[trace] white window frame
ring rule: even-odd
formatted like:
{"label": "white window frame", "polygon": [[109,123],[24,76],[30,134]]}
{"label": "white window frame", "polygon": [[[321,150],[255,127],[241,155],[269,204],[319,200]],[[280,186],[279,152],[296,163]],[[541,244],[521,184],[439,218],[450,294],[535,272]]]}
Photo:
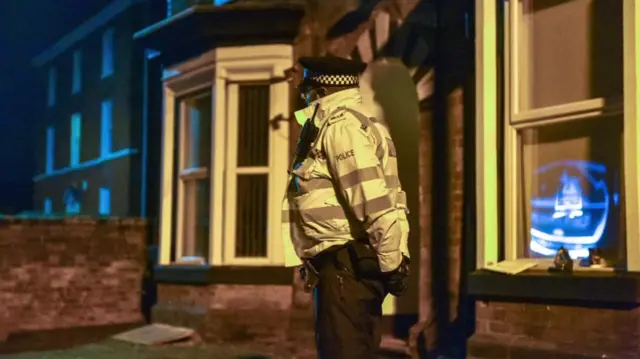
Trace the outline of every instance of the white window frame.
{"label": "white window frame", "polygon": [[100,156],[104,158],[110,155],[113,151],[113,99],[106,99],[101,102],[101,124],[100,147]]}
{"label": "white window frame", "polygon": [[[196,199],[196,187],[191,187],[192,193],[187,186],[190,184],[197,184],[197,181],[202,180],[211,179],[210,169],[213,163],[196,167],[190,166],[194,155],[198,157],[198,150],[193,148],[191,141],[193,137],[192,119],[185,101],[181,101],[179,105],[180,109],[179,128],[179,152],[178,167],[180,170],[177,177],[178,183],[178,197],[180,200],[177,205],[177,210],[180,214],[176,224],[177,228],[176,235],[178,235],[175,255],[177,259],[182,259],[187,256],[183,253],[186,229],[186,219],[192,220],[196,217],[197,206]],[[214,91],[198,94],[198,89],[184,94],[188,100],[200,99],[206,96],[210,98],[212,111],[210,121],[215,124],[214,101]],[[213,148],[213,127],[212,125],[211,145]],[[211,88],[212,84],[205,87],[206,88]],[[188,233],[193,236],[193,230]],[[208,119],[199,118],[200,121]]]}
{"label": "white window frame", "polygon": [[[639,116],[640,56],[636,41],[640,36],[640,0],[624,0],[623,16],[624,38],[624,102],[605,108],[605,99],[598,98],[543,108],[520,111],[514,106],[522,95],[522,89],[516,85],[527,79],[519,78],[518,66],[527,66],[512,59],[522,58],[518,52],[518,46],[522,46],[524,35],[513,30],[526,19],[523,19],[521,0],[511,0],[505,2],[505,106],[505,134],[504,153],[497,153],[498,110],[497,105],[498,74],[497,61],[497,33],[498,15],[495,1],[476,0],[476,66],[477,70],[476,93],[476,137],[477,223],[478,227],[477,246],[477,267],[481,268],[498,260],[500,231],[504,229],[505,247],[505,260],[517,259],[522,250],[518,229],[519,149],[517,131],[530,127],[600,116],[624,111],[624,132],[623,139],[626,230],[627,271],[640,271],[640,218],[638,172],[640,168],[640,125],[637,120]],[[498,227],[499,209],[497,184],[499,177],[497,163],[500,155],[504,156],[505,179],[504,228]],[[516,1],[519,6],[511,6]]]}
{"label": "white window frame", "polygon": [[[216,266],[231,265],[253,266],[260,265],[283,265],[284,259],[280,237],[281,207],[287,176],[289,141],[289,124],[281,121],[278,129],[273,129],[270,140],[268,244],[267,258],[238,258],[234,257],[235,239],[232,235],[235,230],[235,211],[228,212],[235,194],[235,162],[227,162],[238,151],[229,146],[228,135],[237,132],[237,111],[228,107],[238,97],[232,84],[240,82],[270,81],[271,119],[280,116],[288,117],[290,112],[289,97],[289,83],[283,80],[285,71],[293,66],[293,47],[289,45],[259,45],[251,46],[218,48],[190,61],[166,70],[164,80],[163,153],[160,252],[160,265],[171,265],[172,227],[172,213],[174,205],[182,206],[174,201],[172,190],[175,179],[173,166],[174,162],[175,101],[177,97],[210,87],[212,91],[213,111],[211,169],[210,174],[211,188],[209,264]],[[177,215],[176,248],[181,248],[182,216]],[[178,184],[178,198],[183,198],[184,188]],[[234,213],[230,218],[228,213]]]}
{"label": "white window frame", "polygon": [[80,165],[81,161],[82,132],[82,115],[78,112],[71,115],[70,128],[70,158],[69,167],[76,167]]}
{"label": "white window frame", "polygon": [[73,56],[72,90],[72,94],[79,94],[82,90],[82,51],[79,49],[74,51]]}
{"label": "white window frame", "polygon": [[56,102],[57,75],[57,69],[54,67],[50,67],[48,73],[48,83],[47,102],[47,106],[50,107],[54,106]]}
{"label": "white window frame", "polygon": [[111,193],[110,188],[106,187],[103,187],[99,188],[99,209],[98,211],[100,216],[109,216],[111,213]]}
{"label": "white window frame", "polygon": [[110,76],[114,73],[114,60],[115,58],[114,53],[115,49],[114,28],[108,28],[103,32],[102,37],[101,75],[102,79],[106,78]]}
{"label": "white window frame", "polygon": [[47,127],[46,137],[45,172],[46,174],[50,174],[54,172],[55,166],[55,127],[52,125]]}

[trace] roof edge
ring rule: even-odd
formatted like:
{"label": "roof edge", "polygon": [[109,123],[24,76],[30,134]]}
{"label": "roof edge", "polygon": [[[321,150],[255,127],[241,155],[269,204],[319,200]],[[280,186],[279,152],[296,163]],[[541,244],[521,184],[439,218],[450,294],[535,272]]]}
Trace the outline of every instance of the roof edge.
{"label": "roof edge", "polygon": [[96,30],[103,26],[115,17],[128,9],[133,5],[144,0],[116,0],[105,7],[99,12],[65,35],[61,38],[53,45],[32,59],[31,64],[36,67],[40,67],[51,61]]}

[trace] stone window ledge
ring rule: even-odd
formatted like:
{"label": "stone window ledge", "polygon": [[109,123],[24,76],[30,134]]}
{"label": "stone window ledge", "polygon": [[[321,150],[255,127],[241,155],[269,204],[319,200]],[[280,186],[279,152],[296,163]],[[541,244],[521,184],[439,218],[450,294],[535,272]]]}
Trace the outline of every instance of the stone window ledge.
{"label": "stone window ledge", "polygon": [[507,275],[483,270],[479,270],[469,274],[467,292],[478,300],[503,299],[517,299],[551,301],[558,301],[589,302],[633,305],[640,304],[640,274],[620,272],[575,272],[571,274],[551,273],[544,271],[531,270],[515,275]]}
{"label": "stone window ledge", "polygon": [[185,265],[159,265],[154,268],[154,278],[157,283],[173,284],[178,285],[198,285],[221,284],[246,285],[291,285],[293,282],[293,268],[264,266],[249,267],[231,266]]}

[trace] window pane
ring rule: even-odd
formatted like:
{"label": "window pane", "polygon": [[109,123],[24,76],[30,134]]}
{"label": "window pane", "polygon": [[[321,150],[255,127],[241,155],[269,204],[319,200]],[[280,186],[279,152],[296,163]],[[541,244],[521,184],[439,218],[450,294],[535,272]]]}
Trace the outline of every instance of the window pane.
{"label": "window pane", "polygon": [[111,195],[110,188],[104,187],[99,189],[99,215],[107,216],[111,214]]}
{"label": "window pane", "polygon": [[212,99],[210,92],[189,98],[184,101],[186,108],[186,120],[184,128],[186,132],[185,138],[186,142],[184,147],[187,152],[186,159],[185,168],[210,167],[211,151]]}
{"label": "window pane", "polygon": [[185,193],[184,206],[185,212],[177,215],[182,215],[184,219],[184,232],[182,240],[182,257],[200,257],[208,261],[209,248],[210,196],[210,179],[197,180],[185,181]]}
{"label": "window pane", "polygon": [[71,133],[70,156],[70,166],[75,166],[79,165],[81,158],[80,159],[81,143],[81,126],[81,116],[78,112],[72,115],[71,122]]}
{"label": "window pane", "polygon": [[517,30],[519,48],[515,58],[520,64],[520,109],[525,110],[614,95],[621,95],[623,87],[623,73],[622,0],[521,0],[524,13]]}
{"label": "window pane", "polygon": [[44,203],[44,213],[47,214],[51,214],[52,212],[52,202],[51,198],[46,197]]}
{"label": "window pane", "polygon": [[80,50],[76,50],[73,54],[73,70],[72,89],[72,93],[75,94],[81,91],[82,75],[82,54]]}
{"label": "window pane", "polygon": [[57,73],[55,68],[51,68],[49,69],[48,80],[48,89],[47,102],[48,106],[52,106],[54,105],[56,101],[56,97]]}
{"label": "window pane", "polygon": [[46,148],[46,167],[45,169],[47,174],[53,173],[54,167],[55,143],[55,130],[53,126],[49,126],[47,129]]}
{"label": "window pane", "polygon": [[102,38],[102,78],[109,76],[114,72],[114,28],[109,28],[103,33]]}
{"label": "window pane", "polygon": [[237,202],[236,225],[236,246],[235,251],[237,257],[267,257],[267,229],[268,207],[268,174],[260,174],[258,175],[239,175],[237,178]]}
{"label": "window pane", "polygon": [[271,87],[267,84],[262,84],[258,85],[239,85],[239,92],[238,155],[238,166],[268,166],[269,144],[269,111],[270,99],[269,92]]}
{"label": "window pane", "polygon": [[572,257],[587,257],[589,248],[599,248],[608,262],[614,263],[625,259],[624,218],[622,210],[622,117],[613,117],[602,119],[590,119],[524,130],[520,134],[522,149],[522,175],[524,190],[521,199],[525,204],[524,216],[526,245],[525,253],[533,257],[553,257],[561,246],[570,251]]}
{"label": "window pane", "polygon": [[106,100],[102,102],[101,109],[101,156],[104,157],[108,156],[112,151],[112,125],[113,109],[113,105],[111,100]]}

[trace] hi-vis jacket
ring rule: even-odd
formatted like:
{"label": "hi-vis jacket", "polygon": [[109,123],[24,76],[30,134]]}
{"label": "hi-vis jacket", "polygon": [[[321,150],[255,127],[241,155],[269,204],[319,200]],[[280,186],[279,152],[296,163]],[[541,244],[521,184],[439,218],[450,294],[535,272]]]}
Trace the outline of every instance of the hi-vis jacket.
{"label": "hi-vis jacket", "polygon": [[368,238],[377,253],[382,272],[395,270],[401,263],[403,254],[408,257],[407,243],[409,230],[406,214],[406,194],[402,190],[398,176],[395,148],[387,128],[366,114],[358,89],[350,89],[335,93],[316,101],[306,108],[295,113],[300,125],[312,117],[318,131],[307,157],[297,160],[290,174],[283,209],[282,235],[286,266],[296,266],[301,264],[301,258],[310,258],[333,245],[341,245],[356,238]]}

